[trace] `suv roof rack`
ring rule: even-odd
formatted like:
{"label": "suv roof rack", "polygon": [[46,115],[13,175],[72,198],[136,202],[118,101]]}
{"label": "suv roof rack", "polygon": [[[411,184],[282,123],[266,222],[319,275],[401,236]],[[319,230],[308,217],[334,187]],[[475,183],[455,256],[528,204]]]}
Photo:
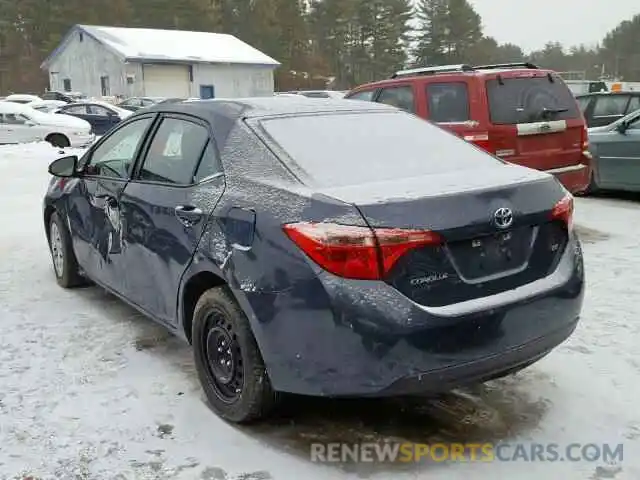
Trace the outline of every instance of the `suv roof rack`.
{"label": "suv roof rack", "polygon": [[516,68],[539,69],[538,65],[528,62],[520,62],[518,63],[512,63],[494,64],[474,66],[473,69],[475,70],[498,69]]}
{"label": "suv roof rack", "polygon": [[460,72],[471,72],[475,68],[467,64],[460,64],[458,65],[450,65],[425,67],[403,70],[395,72],[390,78],[395,78],[408,76],[429,75],[441,73]]}

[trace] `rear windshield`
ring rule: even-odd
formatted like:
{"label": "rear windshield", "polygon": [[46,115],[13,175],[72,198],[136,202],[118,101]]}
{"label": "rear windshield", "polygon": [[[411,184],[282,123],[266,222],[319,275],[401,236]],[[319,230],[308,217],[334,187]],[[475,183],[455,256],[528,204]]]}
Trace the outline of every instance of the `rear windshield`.
{"label": "rear windshield", "polygon": [[565,83],[556,77],[552,83],[548,76],[531,78],[502,78],[501,82],[497,79],[488,80],[486,84],[489,104],[491,123],[496,124],[514,124],[579,118],[580,114],[575,98]]}
{"label": "rear windshield", "polygon": [[341,186],[383,181],[450,172],[498,164],[501,162],[456,136],[414,115],[403,112],[328,114],[269,119],[261,122],[266,133],[320,186]]}

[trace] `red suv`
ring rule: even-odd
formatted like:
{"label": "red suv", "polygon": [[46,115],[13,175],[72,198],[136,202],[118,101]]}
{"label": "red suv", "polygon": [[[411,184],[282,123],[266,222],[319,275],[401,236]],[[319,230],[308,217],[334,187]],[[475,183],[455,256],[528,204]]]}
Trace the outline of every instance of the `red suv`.
{"label": "red suv", "polygon": [[349,92],[345,98],[378,102],[396,106],[438,124],[506,161],[545,171],[555,175],[571,193],[583,192],[588,187],[591,172],[586,123],[575,98],[563,80],[554,71],[541,69],[529,62],[479,66],[459,65],[441,66],[399,71],[389,79],[359,86]]}

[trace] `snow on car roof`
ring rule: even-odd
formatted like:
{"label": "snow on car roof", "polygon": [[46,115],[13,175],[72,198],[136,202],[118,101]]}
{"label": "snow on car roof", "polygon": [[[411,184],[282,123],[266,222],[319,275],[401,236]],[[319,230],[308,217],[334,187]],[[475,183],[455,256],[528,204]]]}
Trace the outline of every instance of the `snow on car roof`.
{"label": "snow on car roof", "polygon": [[237,38],[232,35],[206,32],[152,29],[77,25],[76,28],[82,30],[119,54],[129,60],[151,60],[171,62],[216,63],[254,64],[278,66],[279,62]]}

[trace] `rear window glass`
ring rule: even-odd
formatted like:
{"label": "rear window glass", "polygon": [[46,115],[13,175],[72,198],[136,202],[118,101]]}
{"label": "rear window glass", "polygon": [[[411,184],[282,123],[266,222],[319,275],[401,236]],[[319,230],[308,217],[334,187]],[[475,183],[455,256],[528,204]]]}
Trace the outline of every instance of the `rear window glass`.
{"label": "rear window glass", "polygon": [[324,186],[341,186],[383,181],[450,172],[496,164],[501,162],[456,136],[414,115],[398,111],[398,112],[333,114],[280,118],[264,120],[260,123],[268,135],[318,184]]}
{"label": "rear window glass", "polygon": [[627,112],[630,113],[635,112],[635,111],[640,109],[640,96],[632,96],[629,104],[627,108]]}
{"label": "rear window glass", "polygon": [[435,122],[443,123],[454,122],[464,122],[470,120],[468,90],[467,83],[457,82],[455,83],[436,83],[427,85],[426,90],[428,105],[429,119]]}
{"label": "rear window glass", "polygon": [[577,97],[576,99],[578,103],[580,110],[584,113],[590,103],[591,99],[590,95],[585,97]]}
{"label": "rear window glass", "polygon": [[553,82],[545,76],[532,78],[502,78],[502,83],[497,79],[488,80],[486,84],[489,104],[491,123],[496,124],[511,124],[528,123],[579,118],[580,114],[575,98],[565,83],[556,77]]}

